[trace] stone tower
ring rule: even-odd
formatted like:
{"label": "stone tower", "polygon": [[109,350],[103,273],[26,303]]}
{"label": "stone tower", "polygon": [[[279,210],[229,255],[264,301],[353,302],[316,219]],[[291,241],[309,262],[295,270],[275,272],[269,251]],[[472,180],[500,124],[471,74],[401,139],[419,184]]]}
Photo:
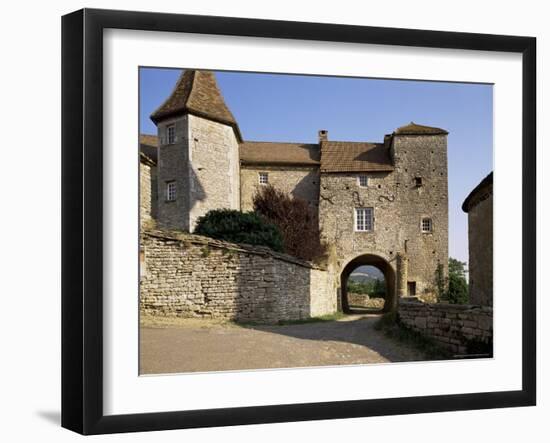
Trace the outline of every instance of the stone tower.
{"label": "stone tower", "polygon": [[417,296],[432,300],[437,293],[436,274],[438,267],[444,280],[447,273],[448,245],[447,148],[447,131],[411,123],[386,136],[383,143],[331,141],[325,136],[321,140],[319,219],[325,242],[335,247],[336,266],[341,275],[341,307],[345,309],[345,289],[349,273],[358,266],[373,265],[383,272],[388,288],[386,309],[393,309],[401,296]]}
{"label": "stone tower", "polygon": [[214,74],[208,71],[186,70],[180,77],[170,96],[151,116],[152,121],[156,124],[159,142],[158,161],[158,225],[163,228],[193,231],[198,218],[210,210],[223,208],[240,209],[240,189],[239,144],[242,140],[236,120],[228,108],[218,87]]}
{"label": "stone tower", "polygon": [[399,238],[400,252],[407,258],[406,275],[403,279],[407,282],[407,288],[402,288],[402,295],[420,295],[434,290],[436,270],[440,264],[441,279],[446,280],[448,265],[448,193],[447,140],[448,132],[443,129],[419,125],[412,122],[410,124],[399,128],[392,134],[390,149],[393,163],[395,167],[394,176],[396,187],[396,193],[399,199]]}

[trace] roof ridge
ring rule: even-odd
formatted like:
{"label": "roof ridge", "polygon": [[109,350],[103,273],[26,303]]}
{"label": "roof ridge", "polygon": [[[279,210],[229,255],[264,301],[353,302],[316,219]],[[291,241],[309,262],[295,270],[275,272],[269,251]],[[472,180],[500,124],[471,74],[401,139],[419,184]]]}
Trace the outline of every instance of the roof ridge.
{"label": "roof ridge", "polygon": [[269,141],[249,140],[243,140],[242,144],[247,143],[257,143],[276,144],[287,144],[306,145],[318,145],[319,143],[299,142],[290,142],[282,141],[284,142]]}

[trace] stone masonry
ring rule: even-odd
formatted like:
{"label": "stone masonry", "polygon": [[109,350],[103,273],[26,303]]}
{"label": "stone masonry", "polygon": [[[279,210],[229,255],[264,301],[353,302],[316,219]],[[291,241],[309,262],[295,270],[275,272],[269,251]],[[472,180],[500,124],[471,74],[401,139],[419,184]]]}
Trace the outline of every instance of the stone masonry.
{"label": "stone masonry", "polygon": [[466,354],[472,352],[468,347],[475,343],[476,345],[483,344],[490,349],[492,345],[493,335],[493,308],[473,305],[461,305],[440,303],[434,304],[401,300],[399,304],[398,315],[401,324],[423,335],[432,339],[440,345],[457,354]]}
{"label": "stone masonry", "polygon": [[462,207],[464,211],[468,213],[469,274],[469,291],[470,303],[489,306],[493,306],[493,175],[491,172],[467,197]]}
{"label": "stone masonry", "polygon": [[[193,232],[198,217],[213,209],[227,208],[246,211],[252,210],[252,197],[266,183],[309,202],[316,212],[324,240],[329,245],[331,277],[336,283],[334,295],[338,307],[345,307],[345,281],[353,266],[372,265],[380,268],[386,277],[388,310],[396,309],[398,297],[414,296],[434,301],[436,271],[441,268],[444,279],[447,275],[448,245],[447,130],[410,123],[385,136],[381,142],[330,141],[328,131],[320,129],[317,143],[260,142],[243,140],[238,124],[225,102],[213,73],[208,71],[186,70],[181,76],[170,96],[151,116],[157,127],[158,149],[157,176],[158,213],[157,226],[163,229]],[[370,213],[368,227],[359,227],[358,214]]]}
{"label": "stone masonry", "polygon": [[333,313],[336,309],[332,273],[287,255],[274,252],[267,248],[248,246],[219,241],[200,236],[162,231],[147,231],[142,233],[141,242],[142,269],[140,287],[140,313],[151,315],[230,319],[246,322],[264,322],[273,323],[283,320],[298,320]]}
{"label": "stone masonry", "polygon": [[267,173],[268,183],[278,189],[283,191],[296,198],[306,200],[317,214],[317,209],[319,202],[319,174],[318,167],[296,166],[275,166],[271,165],[257,166],[252,165],[248,166],[242,165],[240,177],[241,179],[241,210],[246,211],[254,210],[252,201],[255,194],[260,190],[263,185],[259,183],[259,173]]}

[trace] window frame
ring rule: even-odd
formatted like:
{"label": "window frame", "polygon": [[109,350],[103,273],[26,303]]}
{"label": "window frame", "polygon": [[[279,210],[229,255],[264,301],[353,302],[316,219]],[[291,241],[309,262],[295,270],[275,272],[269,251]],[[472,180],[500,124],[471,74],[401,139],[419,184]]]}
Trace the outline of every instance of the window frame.
{"label": "window frame", "polygon": [[[258,183],[261,185],[268,185],[269,183],[269,173],[267,172],[258,172]],[[265,181],[262,181],[262,178],[265,177]]]}
{"label": "window frame", "polygon": [[171,144],[176,144],[176,125],[173,123],[166,126],[166,144],[172,145]]}
{"label": "window frame", "polygon": [[[420,224],[421,232],[425,234],[428,234],[433,232],[433,221],[431,217],[422,217],[420,221]],[[429,230],[425,230],[424,227],[424,222],[427,221],[429,222]]]}
{"label": "window frame", "polygon": [[[176,201],[177,197],[177,184],[175,180],[171,180],[164,183],[166,184],[165,189],[165,201],[168,202],[172,202]],[[173,198],[170,197],[173,195]],[[172,189],[173,193],[171,191]]]}
{"label": "window frame", "polygon": [[[373,232],[374,230],[375,217],[374,216],[374,207],[355,207],[354,210],[354,232]],[[363,223],[364,225],[364,229],[359,229],[359,211],[365,211],[365,215]],[[368,225],[367,220],[370,220],[370,229],[367,228]],[[370,217],[367,217],[367,215],[370,211]]]}
{"label": "window frame", "polygon": [[[369,187],[369,176],[366,174],[359,174],[357,177],[357,182],[358,186],[362,188],[366,188]],[[366,184],[362,184],[361,181],[363,178],[366,182]]]}

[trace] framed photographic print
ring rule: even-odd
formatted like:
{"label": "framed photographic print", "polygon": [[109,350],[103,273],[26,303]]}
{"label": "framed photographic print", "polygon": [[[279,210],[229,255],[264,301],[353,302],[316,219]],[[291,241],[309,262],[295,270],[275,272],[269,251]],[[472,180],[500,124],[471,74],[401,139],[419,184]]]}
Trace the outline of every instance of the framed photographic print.
{"label": "framed photographic print", "polygon": [[535,59],[535,38],[231,18],[85,9],[62,17],[63,163],[62,426],[83,434],[93,434],[535,405],[536,398]]}

